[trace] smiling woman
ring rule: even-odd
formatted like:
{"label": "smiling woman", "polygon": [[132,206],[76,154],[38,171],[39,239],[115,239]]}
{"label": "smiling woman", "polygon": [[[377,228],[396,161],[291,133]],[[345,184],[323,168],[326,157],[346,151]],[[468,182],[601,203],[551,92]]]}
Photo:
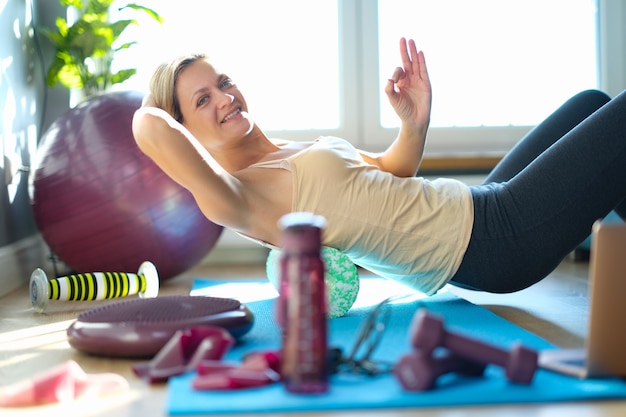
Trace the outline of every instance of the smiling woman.
{"label": "smiling woman", "polygon": [[[254,122],[250,120],[246,123],[234,123],[242,119],[249,119],[248,108],[246,101],[234,82],[226,74],[220,73],[209,63],[205,56],[197,55],[185,60],[176,69],[177,76],[185,72],[185,77],[176,77],[174,83],[179,103],[181,115],[179,122],[183,123],[207,149],[212,150],[211,139],[219,135],[223,141],[230,141],[232,136],[246,135],[252,130]],[[156,91],[154,87],[150,91]],[[182,117],[184,113],[188,117]],[[236,131],[231,132],[234,127]]]}

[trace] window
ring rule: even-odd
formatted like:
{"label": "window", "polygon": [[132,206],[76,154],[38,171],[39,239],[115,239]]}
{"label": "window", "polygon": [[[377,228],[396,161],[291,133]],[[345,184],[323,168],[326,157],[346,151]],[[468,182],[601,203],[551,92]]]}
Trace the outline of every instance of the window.
{"label": "window", "polygon": [[414,37],[425,53],[434,90],[432,121],[427,152],[477,152],[506,150],[526,132],[576,91],[600,86],[598,22],[597,3],[609,3],[605,0],[298,0],[204,0],[153,0],[148,3],[167,20],[163,26],[148,22],[127,35],[140,41],[121,60],[120,65],[138,66],[139,74],[122,87],[144,90],[153,67],[167,56],[191,50],[204,50],[239,84],[259,125],[272,136],[309,140],[321,134],[341,135],[366,150],[383,150],[393,139],[397,131],[397,120],[383,92],[384,82],[399,63],[398,40],[400,36]]}
{"label": "window", "polygon": [[[153,0],[145,3],[165,18],[162,27],[153,22],[146,22],[145,27],[129,27],[127,37],[140,39],[139,43],[128,50],[121,60],[124,64],[137,66],[139,75],[125,83],[124,88],[146,89],[149,76],[156,65],[170,57],[192,52],[206,52],[218,69],[231,77],[243,92],[255,120],[265,131],[321,129],[335,130],[340,127],[338,24],[338,8],[336,0],[318,0],[310,2],[283,0],[230,0],[226,1],[170,0]],[[140,63],[134,59],[141,55]]]}
{"label": "window", "polygon": [[[491,0],[446,0],[411,2],[404,0],[385,0],[378,2],[380,67],[383,76],[397,61],[397,51],[391,48],[402,35],[414,38],[425,51],[434,89],[432,127],[459,126],[481,126],[534,125],[542,120],[567,98],[582,90],[597,87],[595,0],[533,0],[513,1]],[[381,122],[383,127],[397,127],[398,123],[392,111],[381,101]],[[386,79],[381,76],[381,88]]]}

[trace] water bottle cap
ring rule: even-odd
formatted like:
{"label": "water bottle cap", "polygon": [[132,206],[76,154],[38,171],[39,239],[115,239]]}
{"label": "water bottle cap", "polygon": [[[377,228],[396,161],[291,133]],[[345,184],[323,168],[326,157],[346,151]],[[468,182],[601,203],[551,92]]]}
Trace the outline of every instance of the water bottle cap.
{"label": "water bottle cap", "polygon": [[307,226],[316,227],[320,229],[324,228],[326,224],[326,219],[322,216],[307,212],[293,212],[285,215],[280,218],[279,222],[279,226],[284,230],[290,227],[301,226]]}
{"label": "water bottle cap", "polygon": [[287,214],[281,218],[279,224],[283,231],[282,236],[282,245],[284,253],[318,253],[321,248],[321,233],[326,221],[322,216],[316,215],[309,213],[296,212]]}

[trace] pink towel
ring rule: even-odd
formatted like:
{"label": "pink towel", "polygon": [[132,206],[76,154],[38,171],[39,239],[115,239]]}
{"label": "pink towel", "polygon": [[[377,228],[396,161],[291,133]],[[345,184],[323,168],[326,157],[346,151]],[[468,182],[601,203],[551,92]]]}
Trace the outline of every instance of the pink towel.
{"label": "pink towel", "polygon": [[113,373],[93,374],[86,374],[75,361],[71,360],[58,366],[40,373],[28,379],[23,380],[6,387],[0,388],[0,407],[15,407],[30,406],[71,401],[80,397],[104,395],[120,389],[128,388],[128,382],[121,376]]}

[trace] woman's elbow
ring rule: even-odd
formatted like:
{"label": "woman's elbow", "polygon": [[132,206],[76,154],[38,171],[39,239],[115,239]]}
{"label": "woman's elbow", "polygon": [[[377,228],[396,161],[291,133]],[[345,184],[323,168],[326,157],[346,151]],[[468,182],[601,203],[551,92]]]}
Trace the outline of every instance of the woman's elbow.
{"label": "woman's elbow", "polygon": [[151,142],[156,138],[163,134],[163,129],[167,128],[167,122],[158,114],[153,110],[156,108],[142,107],[135,112],[132,121],[132,132],[135,140],[139,147],[143,150],[146,146],[150,146]]}
{"label": "woman's elbow", "polygon": [[418,173],[419,165],[405,163],[403,164],[389,164],[381,163],[381,169],[390,173],[397,177],[402,177],[404,178],[409,177],[413,177]]}

